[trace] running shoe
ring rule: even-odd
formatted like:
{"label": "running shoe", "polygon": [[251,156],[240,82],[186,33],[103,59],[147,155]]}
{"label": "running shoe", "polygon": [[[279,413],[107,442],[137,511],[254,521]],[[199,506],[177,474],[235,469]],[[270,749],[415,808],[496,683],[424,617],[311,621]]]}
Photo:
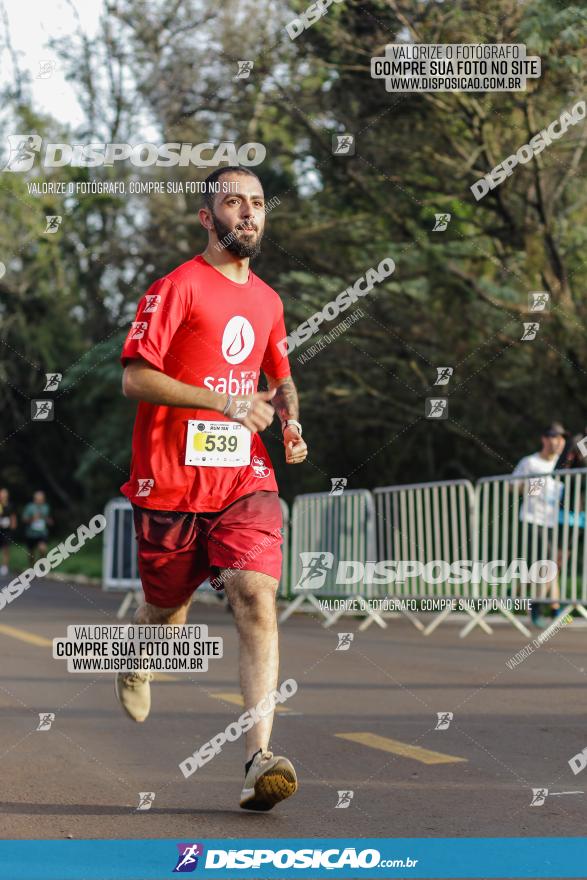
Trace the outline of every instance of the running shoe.
{"label": "running shoe", "polygon": [[151,705],[150,683],[153,678],[153,672],[136,672],[127,673],[117,673],[115,680],[115,690],[117,698],[127,715],[133,720],[140,723],[145,721],[149,714]]}
{"label": "running shoe", "polygon": [[259,750],[254,756],[246,774],[244,786],[241,793],[240,808],[257,811],[268,811],[281,801],[293,795],[298,787],[296,774],[292,764],[288,759],[280,756],[273,756],[272,752]]}

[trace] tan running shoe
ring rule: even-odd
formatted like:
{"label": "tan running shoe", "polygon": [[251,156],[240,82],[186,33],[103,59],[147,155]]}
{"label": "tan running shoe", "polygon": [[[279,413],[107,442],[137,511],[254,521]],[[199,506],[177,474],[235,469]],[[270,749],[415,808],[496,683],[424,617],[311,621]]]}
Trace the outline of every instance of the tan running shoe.
{"label": "tan running shoe", "polygon": [[153,672],[140,672],[136,671],[129,673],[117,673],[115,680],[115,690],[117,698],[128,716],[136,722],[143,723],[149,714],[151,705],[150,682],[153,678]]}
{"label": "tan running shoe", "polygon": [[244,786],[241,793],[240,808],[258,811],[268,811],[281,801],[293,795],[298,787],[296,774],[293,766],[289,760],[284,757],[278,756],[274,757],[272,752],[259,750],[254,757],[253,762],[246,775]]}

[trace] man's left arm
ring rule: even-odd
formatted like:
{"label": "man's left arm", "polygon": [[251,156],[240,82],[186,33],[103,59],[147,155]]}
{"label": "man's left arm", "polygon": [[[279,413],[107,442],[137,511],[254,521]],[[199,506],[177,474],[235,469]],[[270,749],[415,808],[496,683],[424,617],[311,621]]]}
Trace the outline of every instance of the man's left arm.
{"label": "man's left arm", "polygon": [[307,458],[307,446],[302,437],[302,428],[299,422],[299,404],[297,391],[291,376],[277,379],[266,374],[269,390],[277,389],[271,402],[277,413],[281,423],[284,441],[286,462],[292,464],[302,463]]}

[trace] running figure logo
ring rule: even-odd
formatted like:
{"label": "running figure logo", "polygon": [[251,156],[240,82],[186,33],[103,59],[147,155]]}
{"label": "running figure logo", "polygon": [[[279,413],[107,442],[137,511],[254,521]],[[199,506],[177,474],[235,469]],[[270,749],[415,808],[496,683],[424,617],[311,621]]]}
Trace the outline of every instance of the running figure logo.
{"label": "running figure logo", "polygon": [[354,795],[354,791],[350,790],[345,791],[338,791],[338,801],[334,808],[348,808]]}
{"label": "running figure logo", "polygon": [[540,326],[538,322],[523,322],[524,331],[521,337],[520,341],[531,341],[535,339]]}
{"label": "running figure logo", "polygon": [[44,400],[36,399],[31,401],[31,418],[35,421],[54,421],[54,400]]}
{"label": "running figure logo", "polygon": [[145,497],[150,494],[151,490],[154,486],[154,479],[150,478],[145,478],[143,479],[137,479],[138,486],[136,494],[137,497]]}
{"label": "running figure logo", "polygon": [[203,845],[198,843],[183,843],[177,845],[179,852],[178,860],[176,865],[173,870],[174,873],[181,873],[194,872],[198,864],[198,860],[203,854]]}
{"label": "running figure logo", "polygon": [[330,496],[338,496],[342,495],[347,485],[347,478],[341,477],[337,477],[335,478],[331,478],[332,487],[330,492]]}
{"label": "running figure logo", "polygon": [[62,222],[62,216],[56,215],[47,215],[46,218],[46,227],[44,232],[48,234],[52,234],[56,233],[59,229]]}
{"label": "running figure logo", "polygon": [[544,804],[545,800],[548,795],[548,789],[544,788],[532,788],[532,800],[530,806],[541,806]]}
{"label": "running figure logo", "polygon": [[40,151],[42,143],[42,138],[37,135],[9,135],[8,139],[10,152],[8,160],[4,167],[3,171],[16,172],[22,172],[31,170],[34,163],[36,154]]}
{"label": "running figure logo", "polygon": [[43,391],[54,391],[58,390],[59,384],[62,379],[62,373],[45,373],[46,379],[46,383]]}
{"label": "running figure logo", "polygon": [[161,300],[161,295],[151,294],[145,296],[146,302],[145,307],[143,310],[144,313],[152,313],[156,312],[159,304]]}
{"label": "running figure logo", "polygon": [[528,496],[542,496],[546,483],[545,478],[539,477],[537,478],[530,478],[529,481]]}
{"label": "running figure logo", "polygon": [[435,224],[432,231],[434,232],[439,231],[444,231],[446,230],[451,219],[451,213],[435,213]]}
{"label": "running figure logo", "polygon": [[446,419],[448,416],[448,398],[427,398],[426,400],[425,417],[429,419]]}
{"label": "running figure logo", "polygon": [[130,334],[128,339],[137,340],[143,338],[148,327],[148,322],[132,322]]}
{"label": "running figure logo", "polygon": [[36,78],[39,79],[46,79],[50,78],[52,74],[55,70],[57,65],[55,61],[51,60],[46,60],[42,61],[39,61],[39,72]]}
{"label": "running figure logo", "polygon": [[452,376],[454,371],[452,367],[437,367],[437,377],[433,385],[447,385],[449,381]]}
{"label": "running figure logo", "polygon": [[319,589],[324,585],[328,571],[332,569],[334,560],[334,554],[327,552],[303,552],[299,554],[302,565],[302,572],[298,581],[294,587],[294,591],[307,590],[315,590]]}
{"label": "running figure logo", "polygon": [[332,142],[332,151],[334,155],[355,155],[355,142],[354,135],[350,134],[345,134],[343,135],[333,135]]}
{"label": "running figure logo", "polygon": [[236,400],[235,403],[235,409],[233,417],[238,420],[245,419],[249,412],[252,404],[251,401],[243,400]]}
{"label": "running figure logo", "polygon": [[347,633],[338,633],[338,643],[335,651],[345,651],[349,650],[354,637],[353,633],[345,632]]}
{"label": "running figure logo", "polygon": [[38,731],[46,731],[51,729],[52,724],[55,719],[55,713],[39,713],[39,723],[36,729]]}
{"label": "running figure logo", "polygon": [[139,792],[139,802],[136,811],[142,811],[149,810],[154,802],[155,796],[155,792]]}
{"label": "running figure logo", "polygon": [[454,716],[452,712],[437,712],[437,722],[435,730],[444,730],[448,729],[452,720]]}
{"label": "running figure logo", "polygon": [[237,61],[238,67],[237,73],[234,79],[248,79],[252,70],[254,65],[254,61],[240,60],[242,61]]}
{"label": "running figure logo", "polygon": [[529,311],[532,312],[544,311],[548,309],[550,296],[547,292],[533,292],[528,294],[529,306]]}

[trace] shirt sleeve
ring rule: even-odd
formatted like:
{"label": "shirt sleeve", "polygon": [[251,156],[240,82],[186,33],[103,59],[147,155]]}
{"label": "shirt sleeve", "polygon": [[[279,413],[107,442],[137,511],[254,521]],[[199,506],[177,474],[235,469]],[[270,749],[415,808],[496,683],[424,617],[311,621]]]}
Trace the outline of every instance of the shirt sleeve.
{"label": "shirt sleeve", "polygon": [[163,370],[164,359],[173,337],[185,318],[185,308],[177,285],[168,278],[165,277],[154,282],[140,301],[137,308],[135,319],[132,323],[121,353],[121,361],[124,367],[131,359],[142,358],[159,370]]}
{"label": "shirt sleeve", "polygon": [[264,373],[269,376],[276,379],[286,378],[291,375],[291,371],[288,358],[286,352],[286,331],[285,327],[283,305],[279,300],[279,306],[275,320],[271,331],[269,337],[266,349],[261,366]]}
{"label": "shirt sleeve", "polygon": [[525,457],[518,462],[511,475],[523,477],[527,475],[528,471],[527,464],[527,458]]}

